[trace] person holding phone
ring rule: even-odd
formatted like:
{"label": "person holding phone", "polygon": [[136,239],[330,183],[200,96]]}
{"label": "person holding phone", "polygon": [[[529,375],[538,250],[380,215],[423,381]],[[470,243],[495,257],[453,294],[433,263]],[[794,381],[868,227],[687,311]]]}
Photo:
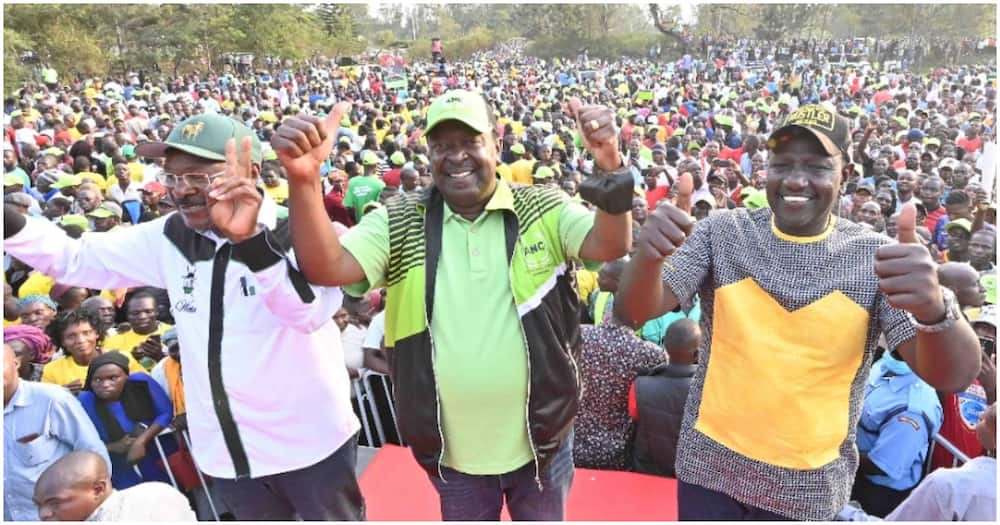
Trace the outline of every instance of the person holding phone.
{"label": "person holding phone", "polygon": [[141,291],[134,294],[129,300],[126,306],[126,313],[129,325],[129,329],[107,338],[105,345],[107,349],[130,353],[147,371],[152,369],[164,356],[164,348],[161,341],[162,334],[172,327],[171,325],[159,321],[157,304],[155,296],[147,291]]}

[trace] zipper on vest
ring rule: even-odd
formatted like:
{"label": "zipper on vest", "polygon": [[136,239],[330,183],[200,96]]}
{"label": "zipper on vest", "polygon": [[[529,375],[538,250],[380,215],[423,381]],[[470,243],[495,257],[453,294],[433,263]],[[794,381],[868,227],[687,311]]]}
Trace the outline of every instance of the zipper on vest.
{"label": "zipper on vest", "polygon": [[433,340],[430,321],[427,316],[427,310],[425,306],[424,311],[425,323],[429,341],[431,346],[432,374],[434,378],[437,419],[437,424],[441,448],[437,462],[438,475],[442,482],[447,483],[443,475],[442,462],[445,450],[445,441],[443,431],[441,424],[441,406],[439,392],[438,379],[436,373],[436,347]]}
{"label": "zipper on vest", "polygon": [[[532,451],[533,459],[535,467],[535,475],[534,479],[540,491],[544,490],[540,477],[540,471],[538,457],[531,433],[530,418],[531,376],[531,362],[530,364],[531,353],[526,336],[520,314],[518,325],[527,356],[528,375],[526,404],[525,411],[525,418],[527,434],[529,441],[529,445]],[[511,274],[513,268],[509,268],[508,280],[512,295],[512,300],[516,312],[518,307]]]}

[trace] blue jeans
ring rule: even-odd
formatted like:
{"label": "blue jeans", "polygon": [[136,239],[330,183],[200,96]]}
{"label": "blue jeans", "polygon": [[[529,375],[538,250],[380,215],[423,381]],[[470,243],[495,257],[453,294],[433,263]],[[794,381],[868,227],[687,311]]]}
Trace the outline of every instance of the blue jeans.
{"label": "blue jeans", "polygon": [[230,479],[212,478],[216,491],[232,511],[238,521],[292,521],[299,519],[306,521],[363,521],[365,517],[364,501],[355,471],[357,456],[357,434],[325,459],[306,468],[259,478],[234,480]]}
{"label": "blue jeans", "polygon": [[442,519],[446,521],[499,521],[501,512],[505,498],[511,519],[515,521],[561,521],[565,519],[565,504],[574,477],[573,448],[573,433],[570,434],[545,470],[540,473],[541,491],[535,479],[535,465],[533,461],[514,471],[498,475],[468,475],[443,466],[441,468],[445,481],[433,476],[429,477],[440,496]]}
{"label": "blue jeans", "polygon": [[789,521],[789,518],[742,503],[723,493],[678,480],[678,493],[677,493],[679,521]]}

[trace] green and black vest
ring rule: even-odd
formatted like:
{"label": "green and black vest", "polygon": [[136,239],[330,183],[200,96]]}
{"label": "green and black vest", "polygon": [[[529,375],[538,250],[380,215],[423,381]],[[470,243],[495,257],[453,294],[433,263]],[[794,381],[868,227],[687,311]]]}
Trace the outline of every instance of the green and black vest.
{"label": "green and black vest", "polygon": [[[580,305],[574,280],[575,266],[563,252],[558,226],[561,207],[569,198],[559,190],[537,186],[511,186],[498,179],[496,193],[491,201],[503,207],[508,275],[529,356],[529,381],[527,425],[538,474],[546,467],[571,430],[581,394],[577,363],[581,345],[579,327]],[[440,464],[444,443],[433,363],[434,347],[431,331],[436,275],[442,243],[444,204],[441,194],[433,188],[425,193],[396,196],[387,204],[390,252],[386,276],[385,345],[388,351],[400,434],[422,467],[432,476],[440,476]],[[506,308],[510,305],[483,305],[483,322],[489,322],[491,308]]]}

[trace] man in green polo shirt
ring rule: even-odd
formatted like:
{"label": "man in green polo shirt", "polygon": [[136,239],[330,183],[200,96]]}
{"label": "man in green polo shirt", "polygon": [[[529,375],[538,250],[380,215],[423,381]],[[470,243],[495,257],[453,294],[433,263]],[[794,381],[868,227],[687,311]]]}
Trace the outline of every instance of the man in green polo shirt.
{"label": "man in green polo shirt", "polygon": [[354,211],[356,221],[360,221],[366,204],[378,201],[385,184],[378,176],[376,170],[378,162],[378,156],[373,151],[365,151],[362,157],[362,163],[364,170],[364,174],[350,179],[344,199],[344,206]]}
{"label": "man in green polo shirt", "polygon": [[344,288],[355,295],[374,287],[386,287],[385,347],[390,352],[401,435],[438,490],[444,520],[499,520],[504,497],[513,520],[561,520],[573,475],[572,428],[580,395],[580,381],[575,360],[580,351],[579,304],[572,277],[575,263],[613,260],[627,253],[631,240],[632,178],[619,157],[613,112],[605,107],[582,107],[575,99],[569,105],[601,174],[583,183],[580,193],[599,209],[592,213],[554,187],[510,185],[495,174],[500,148],[493,112],[480,95],[456,89],[439,96],[429,108],[426,129],[434,186],[421,194],[407,194],[372,212],[338,241],[326,218],[317,171],[330,151],[345,104],[338,105],[326,121],[304,115],[285,122],[271,141],[290,178],[293,242],[303,274],[313,283]]}

